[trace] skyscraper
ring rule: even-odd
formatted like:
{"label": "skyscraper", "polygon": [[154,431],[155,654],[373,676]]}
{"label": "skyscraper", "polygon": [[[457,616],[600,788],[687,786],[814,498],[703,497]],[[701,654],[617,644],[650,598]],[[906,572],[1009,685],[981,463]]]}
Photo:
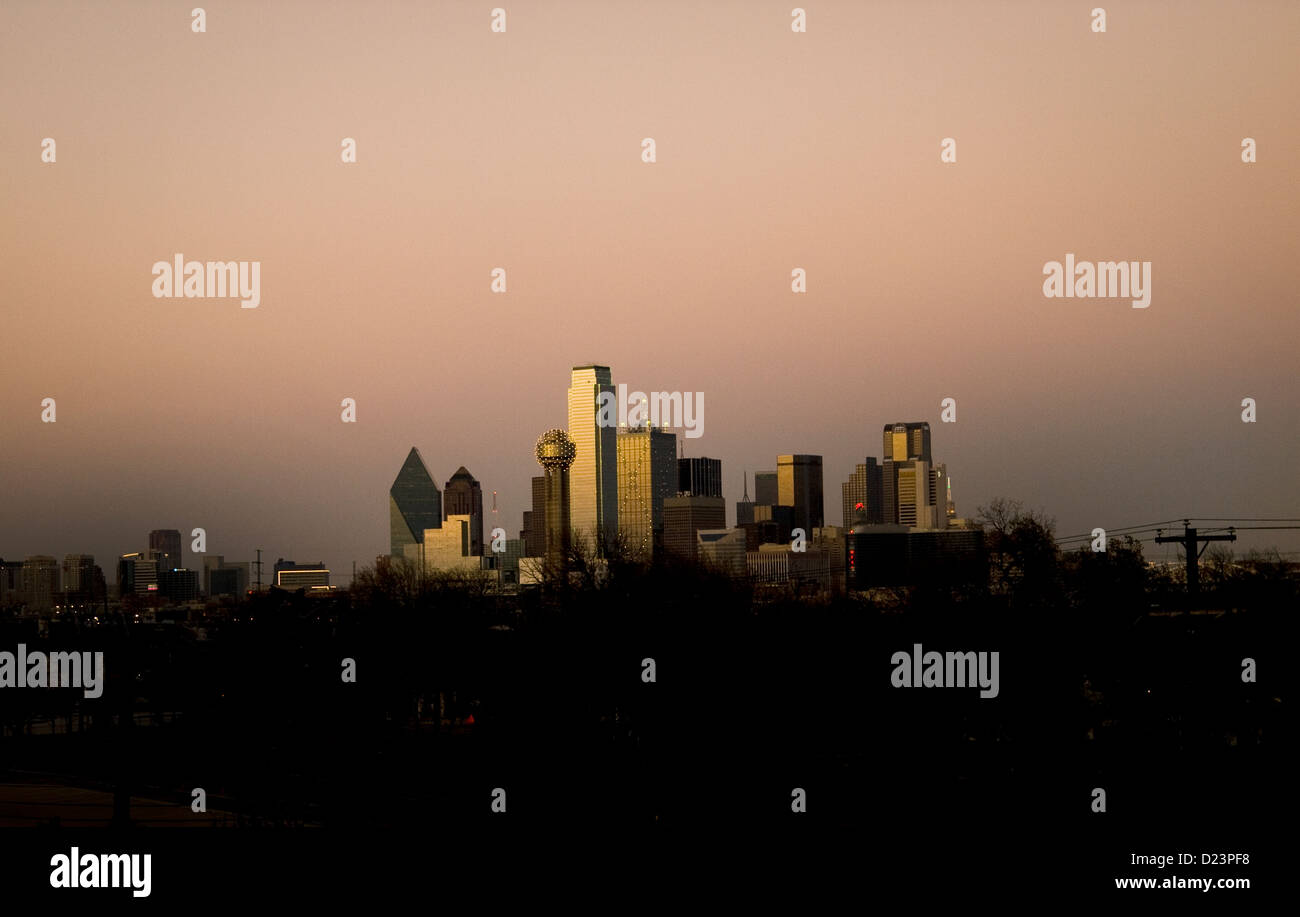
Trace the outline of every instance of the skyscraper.
{"label": "skyscraper", "polygon": [[154,530],[150,532],[148,543],[148,557],[156,562],[159,570],[169,570],[183,567],[181,533],[177,530]]}
{"label": "skyscraper", "polygon": [[778,455],[777,481],[778,485],[778,505],[794,507],[794,527],[803,529],[807,538],[811,537],[812,529],[824,526],[824,503],[822,461],[821,455]]}
{"label": "skyscraper", "polygon": [[598,552],[603,549],[604,540],[618,530],[617,459],[617,416],[602,424],[599,411],[601,394],[606,394],[612,405],[616,396],[610,368],[593,363],[573,367],[568,395],[568,435],[576,453],[569,473],[570,503],[568,514],[573,531],[589,539]]}
{"label": "skyscraper", "polygon": [[526,518],[524,538],[523,537],[525,557],[542,557],[546,552],[546,477],[534,475],[531,479],[531,511],[525,514]]}
{"label": "skyscraper", "polygon": [[422,544],[424,528],[440,528],[442,520],[441,496],[417,449],[412,447],[390,490],[390,554],[395,557],[403,557],[406,545]]}
{"label": "skyscraper", "polygon": [[[702,497],[722,498],[721,469],[721,460],[701,457],[699,458],[678,458],[678,476],[677,493]],[[722,528],[719,524],[709,528]]]}
{"label": "skyscraper", "polygon": [[545,521],[545,555],[550,563],[566,563],[571,532],[570,508],[571,504],[570,483],[570,470],[575,458],[575,446],[571,439],[561,430],[553,429],[547,431],[538,439],[535,450],[537,460],[544,470],[545,507],[543,513]]}
{"label": "skyscraper", "polygon": [[934,528],[937,523],[934,513],[933,479],[929,463],[921,460],[909,460],[893,463],[896,488],[897,524],[921,528]]}
{"label": "skyscraper", "polygon": [[901,422],[885,425],[883,432],[883,451],[884,461],[902,462],[908,460],[921,460],[932,464],[931,445],[931,434],[928,422]]}
{"label": "skyscraper", "polygon": [[754,503],[758,505],[779,505],[779,498],[777,472],[759,472],[754,475],[755,488]]}
{"label": "skyscraper", "polygon": [[470,552],[471,556],[483,556],[483,508],[481,485],[464,466],[460,466],[450,480],[445,483],[442,498],[443,522],[453,515],[469,515]]}
{"label": "skyscraper", "polygon": [[938,502],[938,486],[931,453],[931,432],[928,422],[901,422],[885,425],[883,430],[884,464],[882,470],[882,491],[883,521],[888,524],[898,524],[924,528],[940,527],[941,517],[946,525],[946,514]]}
{"label": "skyscraper", "polygon": [[856,523],[878,524],[883,522],[882,468],[873,457],[867,457],[866,462],[857,464],[855,471],[846,482],[842,483],[842,523],[845,528],[849,528]]}
{"label": "skyscraper", "polygon": [[619,533],[629,554],[646,560],[651,557],[657,544],[662,544],[664,500],[676,494],[677,476],[676,451],[676,435],[660,429],[645,426],[618,430],[617,440],[617,472]]}

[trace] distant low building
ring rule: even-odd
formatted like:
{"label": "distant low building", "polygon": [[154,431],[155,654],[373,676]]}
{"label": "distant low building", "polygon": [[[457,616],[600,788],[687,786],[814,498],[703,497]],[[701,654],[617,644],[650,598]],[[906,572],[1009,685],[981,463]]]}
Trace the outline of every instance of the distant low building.
{"label": "distant low building", "polygon": [[520,560],[524,555],[524,541],[520,539],[507,539],[505,543],[505,552],[495,555],[499,559],[498,572],[498,580],[501,585],[517,585],[519,581]]}
{"label": "distant low building", "polygon": [[405,548],[405,556],[410,563],[427,572],[458,570],[465,571],[482,569],[484,558],[473,553],[472,527],[474,518],[469,514],[454,514],[448,516],[439,528],[425,528],[421,542]]}
{"label": "distant low building", "polygon": [[328,589],[330,585],[330,571],[322,562],[315,564],[299,564],[280,558],[273,566],[274,585],[279,588],[290,591],[301,589],[311,590]]}
{"label": "distant low building", "polygon": [[165,598],[173,602],[181,603],[195,601],[199,596],[198,576],[196,571],[181,568],[159,571],[158,592]]}
{"label": "distant low building", "polygon": [[681,495],[663,500],[663,542],[665,551],[676,556],[692,560],[696,558],[698,545],[697,533],[701,530],[715,530],[725,528],[726,522],[725,500],[721,497]]}
{"label": "distant low building", "polygon": [[738,578],[746,576],[746,565],[745,530],[738,528],[722,529],[697,531],[698,558],[707,566],[726,575]]}
{"label": "distant low building", "polygon": [[158,565],[156,561],[148,559],[140,551],[120,556],[118,564],[117,579],[119,597],[124,598],[129,595],[146,595],[158,592]]}
{"label": "distant low building", "polygon": [[227,595],[236,596],[243,596],[249,591],[249,564],[245,563],[231,564],[224,563],[216,567],[205,571],[207,578],[205,593],[210,597],[215,597]]}
{"label": "distant low building", "polygon": [[848,588],[860,590],[878,586],[901,586],[923,584],[961,585],[987,581],[988,572],[983,531],[977,528],[949,528],[926,531],[899,525],[856,525],[846,537],[845,571]]}
{"label": "distant low building", "polygon": [[32,609],[40,610],[52,608],[55,603],[56,594],[61,591],[60,565],[55,557],[46,555],[33,555],[26,558],[23,564],[21,576],[21,590],[26,601]]}
{"label": "distant low building", "polygon": [[829,591],[836,582],[831,550],[808,543],[803,551],[794,551],[790,544],[763,544],[755,551],[748,551],[746,555],[747,571],[751,580],[758,586],[784,585],[806,587]]}
{"label": "distant low building", "polygon": [[0,560],[0,607],[21,603],[22,575],[22,569],[23,565],[21,561],[7,561]]}
{"label": "distant low building", "polygon": [[753,508],[753,521],[740,526],[746,531],[747,550],[757,550],[761,544],[788,544],[794,527],[794,508],[787,506],[756,504]]}

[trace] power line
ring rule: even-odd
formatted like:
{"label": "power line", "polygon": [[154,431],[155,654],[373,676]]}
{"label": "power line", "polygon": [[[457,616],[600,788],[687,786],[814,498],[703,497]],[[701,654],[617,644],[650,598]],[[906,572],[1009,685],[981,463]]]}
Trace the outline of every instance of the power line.
{"label": "power line", "polygon": [[[1224,517],[1213,518],[1205,517],[1185,517],[1181,519],[1165,522],[1105,529],[1107,536],[1134,536],[1142,532],[1155,531],[1172,524],[1202,521],[1253,522],[1289,522],[1300,523],[1300,519],[1293,519],[1280,517],[1268,518]],[[1250,530],[1291,530],[1300,529],[1300,524],[1295,525],[1243,525],[1211,528],[1205,531]],[[1056,539],[1058,544],[1074,541],[1087,541],[1095,537],[1090,533],[1060,537]]]}
{"label": "power line", "polygon": [[[1107,535],[1116,534],[1123,534],[1129,531],[1154,531],[1162,527],[1175,524],[1184,520],[1180,519],[1136,525],[1112,528],[1106,528]],[[1091,533],[1061,537],[1058,541],[1064,541],[1082,539],[1090,539],[1094,537]]]}
{"label": "power line", "polygon": [[1280,517],[1261,517],[1257,518],[1235,517],[1185,517],[1192,521],[1221,521],[1232,522],[1236,521],[1249,522],[1289,522],[1300,523],[1300,518]]}

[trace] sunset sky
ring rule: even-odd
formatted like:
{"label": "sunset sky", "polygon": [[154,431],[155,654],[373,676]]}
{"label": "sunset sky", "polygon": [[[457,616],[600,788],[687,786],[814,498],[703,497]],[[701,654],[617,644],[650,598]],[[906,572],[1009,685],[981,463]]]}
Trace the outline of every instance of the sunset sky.
{"label": "sunset sky", "polygon": [[[565,425],[569,367],[599,361],[631,389],[705,392],[704,436],[686,441],[686,454],[721,458],[730,520],[744,470],[774,470],[778,452],[824,455],[826,522],[840,524],[840,484],[866,455],[879,456],[885,422],[930,421],[935,459],[947,463],[960,516],[1000,495],[1046,510],[1063,535],[1189,516],[1299,517],[1296,265],[1300,224],[1299,3],[806,2],[808,33],[794,34],[787,2],[206,3],[207,33],[191,32],[190,3],[5,2],[0,7],[0,557],[93,552],[111,583],[116,555],[145,548],[151,528],[180,528],[204,527],[211,554],[327,562],[345,586],[351,569],[388,552],[388,487],[414,444],[440,486],[464,464],[501,508],[485,519],[517,537],[540,432]],[[188,259],[261,261],[261,306],[243,310],[236,299],[154,299],[151,266],[180,252]],[[1152,301],[1044,298],[1042,265],[1070,253],[1081,261],[1152,261]],[[1237,545],[1300,550],[1300,532],[1261,532]],[[506,7],[508,32],[489,31],[492,6]],[[939,423],[941,399],[957,399],[957,423]],[[492,268],[508,270],[508,293],[489,291]],[[341,138],[356,138],[358,163],[340,162]],[[1108,31],[1092,33],[1090,8],[1105,5]],[[342,398],[357,399],[357,424],[340,422]],[[807,270],[808,293],[790,292],[792,268]],[[940,163],[942,138],[956,138],[957,163]],[[1241,138],[1256,138],[1258,162],[1241,162]],[[1258,423],[1241,422],[1242,398],[1257,399]],[[40,422],[45,397],[57,399],[57,423]],[[643,137],[656,139],[657,163],[641,162]],[[41,162],[43,137],[57,141],[57,163]]]}

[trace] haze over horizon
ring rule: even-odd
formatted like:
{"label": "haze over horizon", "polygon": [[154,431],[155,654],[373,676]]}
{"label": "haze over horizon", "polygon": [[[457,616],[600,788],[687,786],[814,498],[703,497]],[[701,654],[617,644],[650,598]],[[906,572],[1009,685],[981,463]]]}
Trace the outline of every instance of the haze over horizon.
{"label": "haze over horizon", "polygon": [[[867,455],[879,457],[884,423],[928,420],[961,517],[1001,495],[1047,511],[1061,536],[1186,517],[1300,517],[1294,478],[1297,454],[1295,244],[1300,228],[1294,87],[1300,83],[1300,4],[1111,4],[1106,34],[1091,33],[1086,5],[822,2],[808,6],[808,33],[791,33],[788,3],[510,4],[508,33],[492,34],[486,7],[231,2],[207,8],[207,33],[191,33],[188,7],[149,1],[124,7],[18,2],[0,7],[0,210],[4,398],[0,398],[0,558],[91,552],[111,583],[116,555],[145,548],[151,528],[181,529],[188,565],[191,528],[206,529],[209,554],[326,562],[338,583],[388,549],[388,488],[414,444],[440,487],[463,464],[483,485],[486,522],[518,537],[540,432],[564,425],[570,367],[599,361],[632,390],[705,392],[704,436],[685,440],[685,455],[721,458],[729,522],[745,471],[774,470],[780,452],[824,455],[826,523],[839,524],[840,484]],[[261,301],[153,298],[151,265],[179,253],[188,259],[261,261]],[[1044,298],[1043,264],[1070,254],[1080,260],[1152,262],[1152,300]],[[1300,531],[1257,531],[1232,546],[1300,551]],[[508,270],[508,293],[490,292],[492,268]],[[357,424],[339,422],[344,397],[357,399]],[[957,399],[957,423],[940,423],[940,401]],[[343,137],[357,139],[357,163],[339,161]],[[1258,162],[1241,162],[1241,138],[1258,141]],[[957,163],[939,162],[944,137],[956,138]],[[43,137],[57,140],[57,163],[40,161]],[[790,291],[794,267],[807,270],[808,293]],[[57,399],[57,423],[40,422],[45,397]],[[1258,402],[1258,422],[1241,422],[1244,397]],[[641,162],[643,137],[656,139],[657,162]]]}

